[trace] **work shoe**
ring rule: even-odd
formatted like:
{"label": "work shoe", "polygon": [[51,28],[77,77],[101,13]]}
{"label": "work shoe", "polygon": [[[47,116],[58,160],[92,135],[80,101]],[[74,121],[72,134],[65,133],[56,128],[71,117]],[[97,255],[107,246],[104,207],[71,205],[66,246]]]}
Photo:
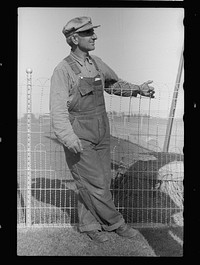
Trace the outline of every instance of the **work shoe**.
{"label": "work shoe", "polygon": [[98,243],[102,243],[106,241],[108,241],[108,237],[103,233],[97,230],[95,230],[91,231],[83,232],[85,233],[94,241]]}
{"label": "work shoe", "polygon": [[127,224],[124,224],[122,225],[114,231],[118,234],[118,235],[124,237],[131,238],[135,236],[139,233],[138,230],[136,230],[128,226]]}

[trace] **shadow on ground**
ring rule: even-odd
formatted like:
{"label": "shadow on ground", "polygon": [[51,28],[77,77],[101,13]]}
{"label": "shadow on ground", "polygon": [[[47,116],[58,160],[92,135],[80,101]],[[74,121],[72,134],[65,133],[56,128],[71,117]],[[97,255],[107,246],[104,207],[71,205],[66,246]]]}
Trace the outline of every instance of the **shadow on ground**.
{"label": "shadow on ground", "polygon": [[143,228],[139,229],[140,232],[148,242],[151,247],[154,251],[157,256],[174,257],[179,257],[183,256],[183,227],[167,227],[163,228]]}

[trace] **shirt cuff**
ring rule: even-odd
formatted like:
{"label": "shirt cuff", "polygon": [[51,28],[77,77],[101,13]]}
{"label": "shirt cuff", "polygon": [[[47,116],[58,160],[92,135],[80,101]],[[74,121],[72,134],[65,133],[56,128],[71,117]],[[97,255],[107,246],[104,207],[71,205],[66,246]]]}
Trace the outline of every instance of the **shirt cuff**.
{"label": "shirt cuff", "polygon": [[68,148],[78,139],[78,136],[76,134],[72,133],[71,135],[68,135],[62,139],[57,136],[58,140],[65,146]]}

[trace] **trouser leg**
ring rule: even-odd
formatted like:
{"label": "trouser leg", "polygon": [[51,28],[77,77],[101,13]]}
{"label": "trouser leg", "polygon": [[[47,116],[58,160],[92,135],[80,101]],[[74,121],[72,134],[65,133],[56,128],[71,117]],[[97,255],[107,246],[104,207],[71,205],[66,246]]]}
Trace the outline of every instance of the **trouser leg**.
{"label": "trouser leg", "polygon": [[101,225],[95,217],[91,212],[90,210],[84,201],[81,195],[81,193],[79,193],[78,196],[78,211],[79,225],[79,230],[80,232],[84,231],[101,230]]}
{"label": "trouser leg", "polygon": [[[109,187],[110,179],[110,175],[108,171],[109,166],[106,166],[107,170],[105,172],[105,166],[101,158],[103,151],[97,151],[92,143],[83,140],[82,143],[84,150],[82,154],[78,154],[74,155],[65,148],[66,154],[67,162],[77,186],[79,191],[79,195],[82,200],[83,201],[79,200],[79,227],[80,231],[87,231],[92,230],[91,227],[97,226],[98,222],[105,230],[111,231],[119,227],[124,221],[122,215],[116,210]],[[104,152],[108,155],[108,150]]]}
{"label": "trouser leg", "polygon": [[[107,116],[103,116],[101,122],[100,121],[101,126],[99,127],[100,129],[99,131],[102,138],[102,139],[96,147],[95,145],[95,149],[97,152],[101,166],[103,170],[105,179],[106,187],[108,191],[110,197],[112,197],[112,195],[110,191],[111,179],[112,179],[111,172],[111,159],[110,140],[110,133],[109,124]],[[123,217],[116,209],[113,201],[112,199],[112,204],[114,209],[116,210],[119,215],[120,216],[119,221],[114,224],[109,226],[103,225],[102,227],[106,230],[111,231],[118,227],[125,222],[124,218]]]}
{"label": "trouser leg", "polygon": [[82,177],[79,177],[78,170],[77,164],[80,160],[82,155],[80,157],[80,153],[76,154],[71,153],[64,145],[65,157],[66,155],[66,161],[70,170],[75,183],[78,190],[78,214],[79,224],[78,224],[80,232],[86,231],[97,230],[101,230],[101,225],[99,222],[92,213],[90,207],[88,207],[88,199],[86,198],[85,197],[83,192],[82,191],[84,187],[84,182],[82,181]]}
{"label": "trouser leg", "polygon": [[109,188],[110,188],[111,182],[111,160],[110,143],[110,133],[108,132],[103,138],[102,140],[95,148],[97,152],[101,165],[102,166],[105,178],[105,182],[106,181]]}

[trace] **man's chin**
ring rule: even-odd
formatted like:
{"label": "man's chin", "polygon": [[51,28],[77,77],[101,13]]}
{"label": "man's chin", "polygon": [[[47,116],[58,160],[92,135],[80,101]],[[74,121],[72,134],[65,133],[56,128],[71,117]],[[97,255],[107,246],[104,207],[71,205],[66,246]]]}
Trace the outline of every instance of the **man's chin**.
{"label": "man's chin", "polygon": [[95,50],[95,46],[94,46],[90,48],[90,51]]}
{"label": "man's chin", "polygon": [[87,52],[89,52],[95,50],[95,46],[89,46],[91,47],[87,47],[87,49],[82,49],[82,51]]}

